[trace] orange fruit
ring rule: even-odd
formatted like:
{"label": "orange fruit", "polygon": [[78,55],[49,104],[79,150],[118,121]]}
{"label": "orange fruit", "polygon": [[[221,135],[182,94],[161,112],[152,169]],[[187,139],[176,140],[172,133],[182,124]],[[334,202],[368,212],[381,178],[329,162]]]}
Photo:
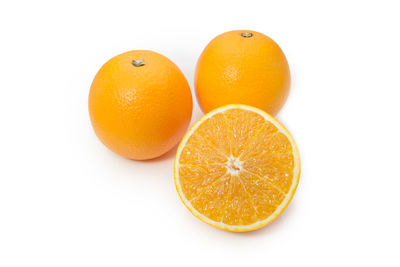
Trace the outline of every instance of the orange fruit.
{"label": "orange fruit", "polygon": [[245,104],[257,107],[273,115],[277,114],[284,104],[288,96],[290,88],[290,72],[287,60],[284,54],[278,45],[273,40],[261,33],[247,30],[237,30],[224,33],[213,39],[206,47],[198,60],[195,75],[195,86],[199,104],[205,113],[210,111],[218,107],[229,104]]}
{"label": "orange fruit", "polygon": [[189,125],[192,113],[192,95],[187,81],[182,73],[176,65],[163,55],[150,51],[137,50],[124,53],[112,58],[101,67],[94,79],[90,89],[89,100],[89,111],[92,124],[98,138],[110,149],[120,155],[131,159],[142,160],[154,158],[163,154],[176,145],[183,136]]}
{"label": "orange fruit", "polygon": [[182,201],[194,216],[207,223],[218,228],[231,231],[248,231],[257,229],[266,225],[278,217],[288,205],[294,194],[298,184],[300,175],[300,158],[295,142],[289,132],[274,118],[260,109],[244,105],[235,104],[222,107],[214,110],[204,116],[192,126],[181,142],[177,151],[174,167],[175,186]]}

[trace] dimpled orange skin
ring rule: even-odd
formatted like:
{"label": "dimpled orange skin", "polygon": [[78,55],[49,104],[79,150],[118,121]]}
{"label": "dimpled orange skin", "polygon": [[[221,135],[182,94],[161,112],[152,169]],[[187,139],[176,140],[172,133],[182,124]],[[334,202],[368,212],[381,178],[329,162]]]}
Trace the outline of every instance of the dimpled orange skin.
{"label": "dimpled orange skin", "polygon": [[[261,33],[248,30],[237,30],[224,33],[218,36],[211,41],[204,50],[198,60],[195,75],[195,85],[197,97],[202,110],[206,113],[218,107],[230,104],[247,104],[262,109],[272,115],[276,115],[285,103],[289,93],[290,87],[290,72],[287,60],[284,54],[278,45],[273,40]],[[243,37],[241,33],[250,33],[250,37]]]}
{"label": "dimpled orange skin", "polygon": [[[174,63],[162,55],[151,51],[138,50],[124,53],[111,59],[103,65],[96,75],[90,88],[89,101],[89,111],[92,124],[96,134],[103,144],[116,153],[129,159],[142,160],[155,158],[167,152],[178,143],[188,128],[192,113],[192,97],[189,85],[183,74]],[[144,60],[144,66],[134,66],[133,61]]]}

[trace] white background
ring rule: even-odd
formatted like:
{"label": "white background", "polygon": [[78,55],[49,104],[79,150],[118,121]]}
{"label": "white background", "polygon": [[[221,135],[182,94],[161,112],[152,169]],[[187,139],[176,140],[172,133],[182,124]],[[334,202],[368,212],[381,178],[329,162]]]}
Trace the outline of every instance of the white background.
{"label": "white background", "polygon": [[[398,1],[232,1],[79,1],[3,1],[0,5],[0,93],[0,148],[1,154],[0,177],[0,266],[167,266],[320,266],[399,266],[400,212],[399,138],[400,134],[400,9]],[[98,141],[90,125],[87,107],[88,92],[93,77],[102,64],[116,54],[135,49],[147,49],[159,52],[170,58],[181,68],[192,88],[196,60],[207,43],[218,34],[235,29],[249,29],[263,32],[278,42],[288,58],[292,73],[292,90],[286,105],[277,117],[292,133],[298,143],[302,160],[302,173],[299,187],[289,207],[275,222],[260,230],[247,233],[232,233],[213,228],[193,217],[180,201],[173,183],[173,159],[176,148],[161,158],[145,162],[136,162],[119,157],[108,150]],[[195,102],[192,123],[202,115]]]}

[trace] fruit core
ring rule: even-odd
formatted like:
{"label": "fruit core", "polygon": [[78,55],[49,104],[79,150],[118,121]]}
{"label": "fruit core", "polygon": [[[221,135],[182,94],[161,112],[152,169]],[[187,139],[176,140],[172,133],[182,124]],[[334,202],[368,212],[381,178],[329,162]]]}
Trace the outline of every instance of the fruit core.
{"label": "fruit core", "polygon": [[229,157],[227,162],[226,163],[226,167],[228,172],[232,175],[237,175],[242,169],[243,161],[242,163],[239,159],[232,156],[230,157]]}

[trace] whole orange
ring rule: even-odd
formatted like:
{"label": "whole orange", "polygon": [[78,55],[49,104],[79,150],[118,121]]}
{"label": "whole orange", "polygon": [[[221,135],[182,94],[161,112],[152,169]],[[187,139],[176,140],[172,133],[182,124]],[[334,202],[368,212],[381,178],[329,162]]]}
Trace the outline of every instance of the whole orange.
{"label": "whole orange", "polygon": [[138,50],[124,53],[112,58],[101,67],[94,79],[90,89],[89,100],[89,111],[92,124],[98,138],[111,150],[120,155],[131,159],[142,160],[154,158],[166,153],[179,142],[189,125],[192,113],[192,97],[189,85],[183,74],[175,64],[163,55],[150,51]]}
{"label": "whole orange", "polygon": [[211,41],[204,50],[198,60],[195,75],[195,86],[199,104],[204,113],[221,106],[229,104],[247,104],[264,110],[272,115],[277,114],[286,101],[290,88],[290,70],[285,56],[278,44],[264,34],[258,32],[246,30],[237,30],[224,33],[218,36]]}

